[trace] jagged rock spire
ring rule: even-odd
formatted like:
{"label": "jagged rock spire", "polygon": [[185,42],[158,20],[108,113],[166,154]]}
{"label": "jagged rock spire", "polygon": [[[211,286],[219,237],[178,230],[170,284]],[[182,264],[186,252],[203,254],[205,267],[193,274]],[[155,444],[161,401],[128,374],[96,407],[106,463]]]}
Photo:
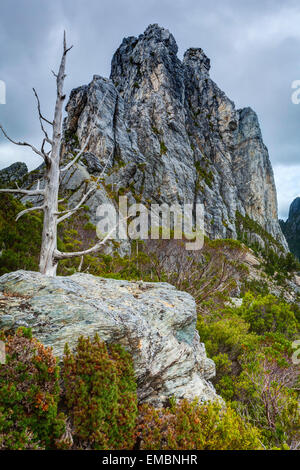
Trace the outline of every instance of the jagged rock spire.
{"label": "jagged rock spire", "polygon": [[[95,76],[90,84],[79,88],[72,92],[67,108],[68,115],[65,121],[65,131],[76,135],[81,144],[91,132],[88,151],[94,168],[95,156],[102,164],[108,155],[113,155],[108,168],[114,168],[106,178],[106,184],[111,185],[115,192],[125,188],[132,199],[144,202],[190,204],[203,203],[205,207],[205,232],[211,238],[237,238],[236,214],[248,215],[257,222],[287,249],[287,245],[278,223],[276,190],[272,168],[267,149],[263,142],[257,115],[249,108],[236,110],[235,105],[209,77],[210,61],[201,48],[191,48],[187,50],[182,61],[177,57],[177,45],[172,33],[156,24],[147,27],[141,36],[125,38],[113,56],[110,80]],[[90,217],[94,218],[93,210],[103,197],[98,194],[88,204],[92,208]],[[80,183],[71,197],[74,205],[82,191]],[[72,177],[72,191],[76,180],[86,183],[86,172],[79,178]],[[105,142],[105,153],[103,149],[101,142]],[[260,244],[265,242],[256,237]]]}

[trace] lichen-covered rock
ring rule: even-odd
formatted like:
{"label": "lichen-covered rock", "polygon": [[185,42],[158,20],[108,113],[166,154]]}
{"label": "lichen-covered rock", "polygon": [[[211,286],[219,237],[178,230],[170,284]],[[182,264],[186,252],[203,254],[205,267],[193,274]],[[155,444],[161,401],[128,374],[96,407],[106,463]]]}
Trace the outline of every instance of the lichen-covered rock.
{"label": "lichen-covered rock", "polygon": [[196,328],[196,314],[195,301],[189,294],[178,291],[172,286],[166,283],[153,283],[133,282],[101,278],[79,273],[69,277],[50,278],[35,272],[18,271],[0,276],[0,328],[13,329],[23,325],[32,328],[34,334],[44,345],[53,347],[54,354],[61,357],[66,341],[72,348],[80,335],[92,336],[96,333],[105,341],[121,344],[130,351],[133,357],[138,386],[139,399],[159,405],[172,396],[191,399],[197,397],[203,400],[217,400],[218,396],[209,381],[215,374],[214,362],[206,357],[205,346],[201,343]]}

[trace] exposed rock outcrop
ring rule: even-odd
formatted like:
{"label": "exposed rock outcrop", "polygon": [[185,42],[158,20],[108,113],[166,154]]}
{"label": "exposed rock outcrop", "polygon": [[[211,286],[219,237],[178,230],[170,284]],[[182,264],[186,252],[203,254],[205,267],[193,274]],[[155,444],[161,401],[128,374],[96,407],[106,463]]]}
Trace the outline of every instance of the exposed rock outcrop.
{"label": "exposed rock outcrop", "polygon": [[28,173],[28,169],[25,163],[19,162],[15,162],[17,163],[14,163],[8,167],[2,170],[0,170],[0,185],[6,185],[16,181],[22,180],[21,179]]}
{"label": "exposed rock outcrop", "polygon": [[[156,25],[150,25],[141,36],[125,38],[113,57],[110,80],[95,75],[90,84],[72,91],[67,108],[68,115],[65,122],[65,131],[68,138],[67,149],[75,136],[82,146],[91,132],[92,136],[88,146],[89,155],[101,166],[111,154],[110,171],[104,182],[116,193],[126,190],[135,199],[143,202],[172,203],[203,203],[205,207],[205,232],[212,238],[236,238],[235,216],[237,211],[254,219],[287,249],[287,245],[278,223],[276,191],[272,169],[267,150],[263,142],[257,116],[250,108],[236,110],[234,105],[209,77],[210,61],[201,49],[192,48],[185,52],[183,62],[178,59],[175,39],[169,31]],[[88,172],[91,165],[86,164]]]}
{"label": "exposed rock outcrop", "polygon": [[214,400],[218,398],[214,389],[208,380],[215,375],[215,367],[213,361],[207,358],[204,345],[201,343],[196,328],[196,311],[194,299],[187,293],[178,291],[172,286],[166,283],[154,283],[132,282],[100,278],[85,274],[78,274],[68,277],[50,278],[35,272],[18,271],[0,276],[0,328],[14,329],[20,326],[31,327],[34,335],[47,346],[52,346],[55,354],[61,357],[66,341],[72,348],[80,335],[93,336],[96,332],[105,341],[121,344],[132,353],[138,385],[138,393],[140,401],[147,401],[159,405],[172,396],[191,399],[197,397],[203,400]]}
{"label": "exposed rock outcrop", "polygon": [[289,247],[290,251],[300,260],[300,197],[297,197],[292,203],[289,210],[289,214],[288,218],[285,222],[281,220],[280,223],[283,232],[287,240]]}

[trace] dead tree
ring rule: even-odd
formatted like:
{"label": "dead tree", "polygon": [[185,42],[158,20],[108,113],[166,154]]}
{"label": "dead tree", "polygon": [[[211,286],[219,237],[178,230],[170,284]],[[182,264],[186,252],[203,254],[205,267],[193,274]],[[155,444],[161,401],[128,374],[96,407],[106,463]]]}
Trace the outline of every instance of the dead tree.
{"label": "dead tree", "polygon": [[[41,205],[28,208],[22,211],[17,215],[16,220],[25,214],[31,211],[43,211],[43,228],[39,267],[40,273],[50,276],[55,276],[59,260],[68,258],[81,257],[87,254],[99,251],[115,229],[108,233],[104,239],[100,240],[91,248],[78,252],[67,253],[62,252],[57,249],[57,228],[58,224],[71,216],[80,209],[91,194],[96,189],[100,179],[105,171],[109,158],[99,177],[92,184],[76,206],[63,212],[59,212],[58,208],[59,184],[61,173],[66,171],[79,160],[81,156],[87,148],[90,137],[89,135],[82,149],[80,149],[74,158],[64,167],[60,167],[62,154],[61,150],[63,134],[62,130],[63,104],[65,99],[65,95],[63,90],[65,77],[66,56],[72,47],[67,47],[66,42],[66,36],[64,32],[63,45],[63,52],[58,73],[53,73],[56,79],[56,101],[53,122],[44,117],[41,111],[40,100],[34,88],[33,90],[37,103],[38,114],[43,137],[42,145],[40,150],[31,144],[26,142],[17,142],[10,138],[0,123],[0,127],[5,137],[12,143],[19,146],[26,146],[31,148],[33,152],[42,158],[45,163],[45,184],[43,189],[40,188],[40,182],[38,181],[36,189],[28,190],[18,187],[15,189],[0,189],[0,192],[4,192],[16,194],[21,194],[29,196],[42,196],[43,201]],[[50,137],[47,129],[49,125],[53,131]],[[50,146],[50,150],[45,150],[46,145]]]}

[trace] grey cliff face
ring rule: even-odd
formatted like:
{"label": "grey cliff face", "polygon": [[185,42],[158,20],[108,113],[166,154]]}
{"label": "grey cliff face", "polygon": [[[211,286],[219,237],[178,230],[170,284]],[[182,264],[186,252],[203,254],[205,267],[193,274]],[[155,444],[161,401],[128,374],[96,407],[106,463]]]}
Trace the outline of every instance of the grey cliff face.
{"label": "grey cliff face", "polygon": [[281,227],[286,238],[291,252],[300,260],[300,197],[297,197],[292,203],[289,210],[289,214],[288,218],[285,222],[280,220]]}
{"label": "grey cliff face", "polygon": [[137,380],[139,401],[161,405],[170,397],[193,399],[197,398],[203,401],[220,399],[209,381],[215,374],[215,366],[212,360],[207,358],[204,345],[200,341],[196,326],[196,308],[194,299],[187,293],[178,291],[172,286],[166,283],[154,283],[132,282],[100,278],[85,274],[78,274],[67,277],[50,278],[35,272],[18,271],[0,276],[0,329],[14,329],[20,326],[31,327],[34,335],[46,346],[52,346],[55,355],[61,357],[66,341],[71,348],[75,346],[79,336],[93,336],[96,332],[104,341],[121,344],[132,353]]}
{"label": "grey cliff face", "polygon": [[242,200],[244,209],[249,216],[255,220],[269,232],[273,235],[279,233],[279,239],[286,247],[278,228],[277,197],[273,171],[269,158],[268,151],[263,142],[260,127],[256,113],[250,108],[245,108],[237,112],[239,116],[235,150],[233,157],[233,165],[239,198]]}
{"label": "grey cliff face", "polygon": [[[66,108],[68,114],[65,120],[66,150],[74,147],[74,137],[83,145],[91,132],[91,136],[87,149],[88,159],[77,165],[77,188],[73,187],[72,204],[78,200],[83,189],[81,181],[86,181],[86,174],[96,174],[109,158],[108,170],[102,192],[109,187],[114,194],[128,192],[132,203],[136,200],[146,203],[203,203],[205,207],[205,231],[210,238],[236,238],[235,216],[237,211],[254,219],[287,249],[287,244],[277,220],[277,199],[273,173],[267,149],[264,144],[256,114],[249,108],[236,111],[235,106],[209,77],[210,61],[201,49],[187,49],[182,62],[177,58],[177,46],[174,38],[169,31],[156,25],[150,25],[141,36],[125,38],[113,57],[110,80],[95,75],[90,84],[73,90]],[[102,196],[93,195],[87,205],[95,206],[93,198],[100,200]]]}

